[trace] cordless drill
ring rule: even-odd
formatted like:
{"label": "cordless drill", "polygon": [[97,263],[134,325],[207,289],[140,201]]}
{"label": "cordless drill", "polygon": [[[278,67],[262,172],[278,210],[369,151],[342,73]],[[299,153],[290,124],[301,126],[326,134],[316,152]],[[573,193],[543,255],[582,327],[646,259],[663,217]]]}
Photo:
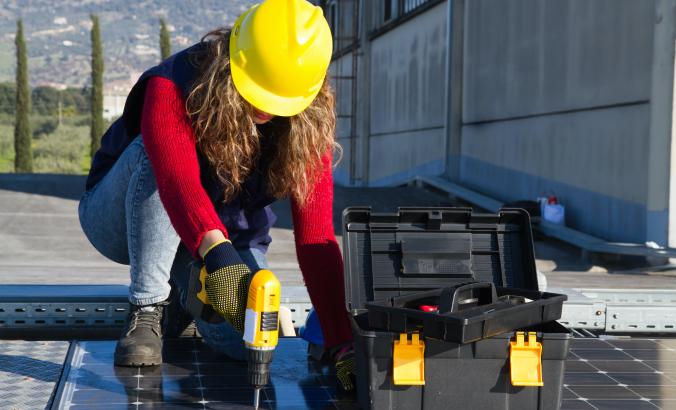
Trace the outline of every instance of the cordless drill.
{"label": "cordless drill", "polygon": [[[254,406],[257,410],[259,406],[260,389],[269,383],[269,367],[272,361],[274,350],[278,342],[279,314],[281,295],[281,283],[270,270],[261,270],[254,274],[250,283],[245,314],[245,322],[243,338],[247,349],[248,375],[249,382],[254,388]],[[219,323],[225,320],[212,307],[205,290],[206,276],[206,270],[203,266],[200,270],[196,267],[191,270],[189,281],[189,290],[187,305],[189,311],[194,317],[199,318],[211,323]]]}
{"label": "cordless drill", "polygon": [[279,315],[281,296],[281,283],[270,270],[260,270],[254,275],[249,287],[243,339],[248,352],[248,381],[254,388],[254,406],[257,410],[259,406],[260,389],[269,382],[269,367],[273,357],[273,353],[278,341]]}

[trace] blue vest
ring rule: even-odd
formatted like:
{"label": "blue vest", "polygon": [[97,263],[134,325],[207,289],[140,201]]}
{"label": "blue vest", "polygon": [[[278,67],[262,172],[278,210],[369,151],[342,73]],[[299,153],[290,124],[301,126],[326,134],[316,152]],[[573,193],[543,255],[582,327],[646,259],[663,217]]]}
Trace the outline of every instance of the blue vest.
{"label": "blue vest", "polygon": [[[265,178],[266,168],[274,152],[275,146],[273,142],[277,133],[283,132],[288,123],[285,118],[277,118],[258,128],[261,134],[261,153],[257,167],[245,181],[238,196],[224,204],[222,185],[215,176],[212,168],[198,151],[202,184],[209,196],[219,216],[229,233],[230,238],[236,248],[257,248],[265,252],[271,240],[268,232],[277,218],[269,207],[276,199],[267,193],[267,186]],[[150,77],[159,76],[170,80],[176,84],[185,100],[191,89],[196,76],[199,60],[206,49],[205,43],[198,43],[170,57],[158,65],[144,72],[133,87],[126,100],[122,116],[114,122],[102,137],[101,146],[93,158],[85,189],[90,189],[106,175],[126,148],[140,133],[141,116],[147,81]]]}

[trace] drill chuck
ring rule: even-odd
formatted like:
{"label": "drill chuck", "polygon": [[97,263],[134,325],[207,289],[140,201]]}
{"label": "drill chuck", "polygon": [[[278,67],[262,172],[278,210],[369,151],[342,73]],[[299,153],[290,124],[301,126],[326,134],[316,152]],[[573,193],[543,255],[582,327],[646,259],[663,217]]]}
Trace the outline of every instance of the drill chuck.
{"label": "drill chuck", "polygon": [[272,362],[274,351],[273,349],[268,349],[262,350],[249,348],[248,351],[248,380],[251,385],[256,388],[262,387],[268,384],[269,380],[269,371],[271,362]]}

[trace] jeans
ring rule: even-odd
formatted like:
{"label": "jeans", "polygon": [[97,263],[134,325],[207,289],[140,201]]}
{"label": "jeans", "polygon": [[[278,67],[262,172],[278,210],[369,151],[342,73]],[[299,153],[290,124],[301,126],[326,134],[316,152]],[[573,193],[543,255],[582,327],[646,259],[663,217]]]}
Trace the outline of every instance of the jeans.
{"label": "jeans", "polygon": [[[94,247],[103,255],[120,264],[130,265],[130,276],[129,301],[136,305],[148,305],[167,300],[170,292],[170,277],[178,288],[181,302],[184,306],[189,272],[194,260],[186,248],[180,244],[180,239],[173,227],[160,199],[154,174],[143,145],[142,139],[139,135],[125,150],[105,177],[82,196],[78,208],[80,223],[85,234]],[[245,351],[241,336],[226,322],[219,324],[210,324],[197,319],[195,323],[205,342],[214,349],[236,359],[244,359]],[[237,249],[242,259],[253,272],[268,266],[265,256],[259,249]]]}

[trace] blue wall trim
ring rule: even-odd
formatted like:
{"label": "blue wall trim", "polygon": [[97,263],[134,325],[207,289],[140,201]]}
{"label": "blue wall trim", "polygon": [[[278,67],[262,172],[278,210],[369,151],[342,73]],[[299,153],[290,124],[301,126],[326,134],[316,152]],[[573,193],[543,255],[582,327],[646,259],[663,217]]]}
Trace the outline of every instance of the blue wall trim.
{"label": "blue wall trim", "polygon": [[[406,170],[373,180],[369,181],[368,187],[383,187],[400,185],[409,182],[413,177],[420,176],[440,176],[444,171],[444,165],[443,160],[435,160]],[[336,168],[333,173],[334,181],[338,186],[349,186],[350,182],[349,173],[345,170],[341,168]]]}
{"label": "blue wall trim", "polygon": [[[583,232],[611,241],[641,243],[652,240],[662,246],[667,245],[668,210],[648,211],[644,205],[616,198],[563,183],[494,165],[480,160],[464,156],[459,158],[460,172],[460,184],[505,202],[526,199],[533,199],[539,196],[554,194],[566,208],[566,225]],[[663,229],[651,229],[657,237],[647,238],[647,225]]]}
{"label": "blue wall trim", "polygon": [[646,237],[646,241],[655,241],[659,246],[668,247],[668,238],[669,224],[668,222],[669,214],[668,210],[654,211],[647,211],[647,233],[653,237]]}
{"label": "blue wall trim", "polygon": [[369,181],[369,186],[376,187],[380,187],[400,185],[409,182],[413,177],[420,176],[438,176],[444,172],[444,160],[439,159],[399,172],[380,178]]}
{"label": "blue wall trim", "polygon": [[349,186],[350,180],[349,176],[349,172],[347,171],[343,168],[335,168],[333,172],[334,183],[340,186]]}

